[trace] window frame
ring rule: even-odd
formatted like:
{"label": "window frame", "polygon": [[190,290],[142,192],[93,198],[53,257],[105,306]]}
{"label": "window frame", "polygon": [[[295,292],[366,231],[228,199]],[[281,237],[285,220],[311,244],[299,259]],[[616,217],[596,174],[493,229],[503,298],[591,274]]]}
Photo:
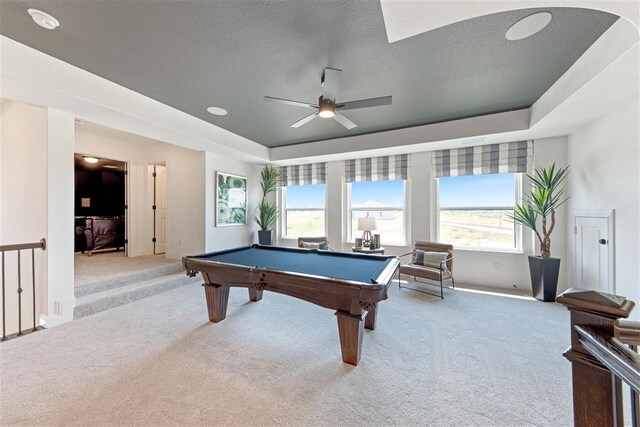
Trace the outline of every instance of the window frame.
{"label": "window frame", "polygon": [[[514,228],[514,241],[515,247],[511,249],[502,248],[459,246],[454,246],[455,250],[474,252],[507,253],[521,254],[526,252],[524,251],[525,243],[523,237],[523,228],[520,224],[516,222]],[[432,212],[434,218],[432,235],[436,236],[436,241],[440,242],[441,237],[440,232],[440,213],[441,211],[439,203],[440,199],[440,183],[439,178],[433,178],[432,194],[434,194],[434,198],[432,202],[435,212]],[[520,203],[524,190],[523,186],[525,181],[522,177],[526,174],[514,172],[512,175],[514,175],[514,203]],[[504,208],[511,208],[514,206],[498,208],[494,206],[475,206],[471,208],[459,208],[456,210],[504,210]],[[446,210],[455,210],[450,208]]]}
{"label": "window frame", "polygon": [[[403,214],[403,237],[404,241],[400,242],[388,243],[383,242],[382,246],[391,247],[395,246],[400,247],[406,247],[408,242],[410,241],[409,237],[410,211],[409,207],[410,203],[409,196],[410,184],[408,180],[396,180],[403,182],[403,207],[390,207],[352,208],[352,183],[344,183],[345,187],[344,195],[345,217],[343,232],[345,239],[345,243],[351,244],[355,244],[355,236],[352,235],[352,225],[353,211],[386,211],[390,212],[401,211]],[[369,182],[385,182],[383,181],[366,181]],[[395,180],[387,180],[390,181],[397,181]]]}
{"label": "window frame", "polygon": [[[327,209],[328,187],[326,183],[321,184],[307,184],[310,185],[324,185],[324,208],[288,209],[286,204],[287,190],[288,186],[281,187],[279,188],[278,201],[280,205],[280,213],[278,221],[279,233],[281,239],[292,240],[296,240],[300,237],[318,237],[327,236],[328,220]],[[296,211],[324,211],[324,234],[317,236],[291,236],[287,235],[287,210]],[[301,187],[307,185],[299,185]]]}

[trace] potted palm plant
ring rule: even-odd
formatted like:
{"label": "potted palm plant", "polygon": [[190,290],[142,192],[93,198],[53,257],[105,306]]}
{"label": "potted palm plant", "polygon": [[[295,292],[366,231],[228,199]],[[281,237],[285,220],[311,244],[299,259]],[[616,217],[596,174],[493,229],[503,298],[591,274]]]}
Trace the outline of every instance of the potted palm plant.
{"label": "potted palm plant", "polygon": [[560,258],[551,258],[551,241],[550,237],[556,225],[556,209],[567,201],[569,197],[564,197],[564,190],[561,185],[569,173],[569,167],[556,169],[555,163],[547,168],[536,168],[533,174],[528,174],[527,177],[532,186],[528,194],[523,197],[522,203],[516,204],[512,218],[516,222],[532,229],[540,245],[540,256],[529,256],[529,264],[533,295],[536,299],[547,302],[555,301],[560,265]]}
{"label": "potted palm plant", "polygon": [[278,168],[267,164],[261,171],[261,181],[262,197],[257,207],[257,212],[255,216],[255,221],[259,227],[258,236],[260,245],[271,245],[273,238],[273,228],[275,225],[279,214],[276,203],[267,198],[268,195],[275,191],[280,172]]}

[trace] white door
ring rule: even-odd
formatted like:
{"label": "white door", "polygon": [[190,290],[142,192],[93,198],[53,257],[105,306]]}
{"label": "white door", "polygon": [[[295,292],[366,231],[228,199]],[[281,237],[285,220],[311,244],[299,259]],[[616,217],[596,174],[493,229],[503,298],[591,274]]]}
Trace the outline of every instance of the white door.
{"label": "white door", "polygon": [[576,287],[608,293],[614,293],[613,272],[613,260],[612,223],[609,215],[595,216],[588,216],[574,215],[574,264],[575,268],[574,285]]}
{"label": "white door", "polygon": [[156,206],[155,213],[155,247],[154,254],[166,253],[166,166],[156,165],[155,170],[156,175],[155,180],[155,201],[154,205]]}

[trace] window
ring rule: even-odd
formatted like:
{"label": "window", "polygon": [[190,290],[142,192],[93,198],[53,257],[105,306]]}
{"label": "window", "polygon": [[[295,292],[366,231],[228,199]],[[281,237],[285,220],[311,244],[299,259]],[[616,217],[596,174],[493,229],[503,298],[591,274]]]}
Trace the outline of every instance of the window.
{"label": "window", "polygon": [[288,186],[283,189],[286,209],[283,216],[283,223],[284,237],[288,237],[292,238],[303,237],[325,236],[325,184],[318,184],[314,185]]}
{"label": "window", "polygon": [[351,196],[350,213],[351,219],[350,240],[361,236],[362,232],[358,230],[358,218],[369,216],[376,219],[376,229],[373,233],[380,234],[382,244],[405,244],[405,217],[404,212],[405,186],[403,180],[395,180],[393,181],[381,181],[355,182],[351,183]]}
{"label": "window", "polygon": [[438,204],[439,208],[438,229],[439,241],[452,244],[456,247],[463,248],[495,249],[502,250],[515,250],[520,248],[518,229],[508,215],[513,213],[513,207],[519,198],[519,191],[521,179],[520,174],[491,174],[489,175],[478,175],[447,177],[438,178]]}

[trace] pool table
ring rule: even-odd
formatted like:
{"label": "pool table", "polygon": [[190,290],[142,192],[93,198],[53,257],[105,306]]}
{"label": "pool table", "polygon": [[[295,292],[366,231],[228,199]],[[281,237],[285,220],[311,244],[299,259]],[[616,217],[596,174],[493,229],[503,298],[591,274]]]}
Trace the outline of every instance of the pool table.
{"label": "pool table", "polygon": [[183,264],[190,277],[202,272],[209,318],[213,323],[225,320],[230,287],[247,287],[251,301],[260,301],[264,290],[276,292],[304,300],[336,311],[343,362],[357,366],[360,359],[364,328],[374,330],[376,321],[378,302],[387,299],[387,290],[400,263],[398,258],[393,256],[367,255],[308,249],[255,245],[182,258]]}

